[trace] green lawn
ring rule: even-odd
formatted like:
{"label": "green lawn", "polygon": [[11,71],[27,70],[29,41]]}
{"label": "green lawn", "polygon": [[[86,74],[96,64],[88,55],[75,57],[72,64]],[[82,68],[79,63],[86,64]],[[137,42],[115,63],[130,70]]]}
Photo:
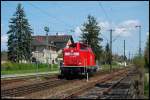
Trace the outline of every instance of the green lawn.
{"label": "green lawn", "polygon": [[[106,65],[101,65],[103,71],[104,70],[110,70],[110,65],[108,64],[104,64]],[[114,63],[112,65],[112,69],[124,68],[124,66],[116,65],[118,64]]]}
{"label": "green lawn", "polygon": [[[20,74],[29,73],[33,73],[37,72],[37,65],[35,64],[31,64],[19,63],[5,62],[7,63],[1,64],[1,75],[12,74]],[[46,64],[38,64],[38,72],[43,72],[58,71],[59,69],[59,68],[57,64],[49,65],[49,66]],[[107,64],[103,65],[101,65],[103,71],[104,70],[109,70],[110,68],[111,67]],[[112,65],[112,69],[122,68],[124,68],[120,66],[113,62]]]}
{"label": "green lawn", "polygon": [[[54,71],[58,71],[59,69],[57,64],[49,65],[49,66],[46,64],[37,64],[39,65],[33,64],[28,64],[20,63],[16,63],[6,62],[8,63],[1,64],[1,75],[10,74],[18,74],[29,73],[33,73],[39,71],[37,72],[47,72]],[[38,70],[37,69],[38,67]]]}

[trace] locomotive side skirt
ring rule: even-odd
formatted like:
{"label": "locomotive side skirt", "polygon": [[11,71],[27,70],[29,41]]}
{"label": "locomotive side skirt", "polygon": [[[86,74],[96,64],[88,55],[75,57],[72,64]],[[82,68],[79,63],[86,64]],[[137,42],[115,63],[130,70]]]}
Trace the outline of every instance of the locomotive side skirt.
{"label": "locomotive side skirt", "polygon": [[97,71],[97,66],[85,66],[87,67],[81,66],[64,66],[62,67],[61,68],[61,73],[64,74],[85,74],[86,72],[91,73],[93,73]]}

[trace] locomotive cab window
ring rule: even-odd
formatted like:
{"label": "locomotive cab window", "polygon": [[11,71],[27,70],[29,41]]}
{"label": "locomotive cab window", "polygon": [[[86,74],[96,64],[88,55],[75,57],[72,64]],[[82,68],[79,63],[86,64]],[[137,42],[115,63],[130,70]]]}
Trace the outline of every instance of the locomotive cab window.
{"label": "locomotive cab window", "polygon": [[71,48],[76,48],[76,44],[72,44],[68,47]]}
{"label": "locomotive cab window", "polygon": [[80,50],[88,50],[87,46],[83,45],[80,45]]}

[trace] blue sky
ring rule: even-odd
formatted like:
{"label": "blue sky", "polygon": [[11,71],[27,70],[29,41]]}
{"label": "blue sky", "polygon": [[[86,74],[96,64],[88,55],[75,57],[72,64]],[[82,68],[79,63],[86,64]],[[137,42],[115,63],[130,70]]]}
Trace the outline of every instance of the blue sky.
{"label": "blue sky", "polygon": [[[90,14],[96,18],[99,24],[102,28],[101,30],[102,36],[105,40],[101,43],[104,47],[106,44],[108,40],[109,42],[109,31],[107,31],[111,28],[115,29],[115,31],[113,31],[113,38],[114,40],[117,36],[118,37],[113,43],[113,53],[119,53],[120,55],[123,54],[123,40],[126,40],[126,51],[127,57],[129,52],[134,54],[138,52],[138,29],[134,27],[136,26],[134,25],[141,25],[142,27],[142,38],[142,50],[144,50],[145,44],[146,41],[149,33],[149,2],[147,1],[35,1],[1,1],[1,50],[7,50],[7,37],[6,33],[8,30],[9,20],[12,16],[16,10],[17,4],[21,3],[24,8],[27,17],[35,35],[45,35],[44,28],[44,26],[48,26],[50,29],[50,34],[54,34],[57,32],[60,34],[68,34],[73,35],[74,41],[78,41],[81,33],[80,29],[82,25],[87,19],[87,15]],[[70,30],[74,30],[76,32],[70,32]]]}

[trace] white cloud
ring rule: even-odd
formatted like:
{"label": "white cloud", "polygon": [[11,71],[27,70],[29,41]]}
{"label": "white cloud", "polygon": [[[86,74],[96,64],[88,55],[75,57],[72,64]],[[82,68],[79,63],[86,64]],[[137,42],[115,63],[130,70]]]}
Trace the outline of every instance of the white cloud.
{"label": "white cloud", "polygon": [[1,38],[1,43],[7,43],[8,38],[7,35],[2,35]]}
{"label": "white cloud", "polygon": [[98,23],[100,24],[98,24],[101,28],[102,33],[104,33],[110,29],[111,27],[115,27],[113,28],[115,31],[113,33],[114,36],[118,36],[118,35],[123,37],[127,37],[133,35],[131,34],[136,33],[134,31],[136,30],[135,26],[140,25],[140,24],[139,20],[134,19],[136,20],[130,19],[132,20],[128,20],[121,22],[118,24],[113,23],[111,24],[107,21],[102,21]]}
{"label": "white cloud", "polygon": [[82,33],[82,32],[80,28],[82,27],[77,26],[75,29],[75,34],[73,34],[77,37],[81,35]]}
{"label": "white cloud", "polygon": [[127,20],[122,22],[116,26],[115,31],[113,35],[119,35],[123,37],[127,37],[132,35],[136,29],[135,26],[140,25],[140,22],[137,20]]}
{"label": "white cloud", "polygon": [[123,37],[131,36],[130,35],[131,33],[125,28],[121,28],[117,27],[116,29],[115,27],[115,30],[113,34],[114,36],[118,36],[119,35]]}
{"label": "white cloud", "polygon": [[131,28],[129,29],[135,28],[136,25],[140,25],[140,22],[137,20],[129,20],[125,21],[119,24],[119,26],[126,27]]}
{"label": "white cloud", "polygon": [[[126,20],[117,24],[115,23],[111,23],[111,24],[107,21],[100,21],[98,24],[99,27],[100,25],[101,29],[102,34],[103,33],[108,32],[108,31],[111,27],[115,27],[112,29],[116,30],[113,32],[114,37],[115,36],[128,37],[135,33],[135,32],[137,29],[136,30],[135,26],[140,25],[140,21],[135,19],[136,20],[132,19],[130,20]],[[80,28],[83,28],[78,26],[75,28],[75,32],[74,33],[76,34],[72,34],[76,37],[79,37],[80,36],[82,32]]]}
{"label": "white cloud", "polygon": [[110,28],[110,23],[107,21],[102,22],[104,21],[102,21],[98,23],[98,26],[100,26],[102,30],[103,31]]}

